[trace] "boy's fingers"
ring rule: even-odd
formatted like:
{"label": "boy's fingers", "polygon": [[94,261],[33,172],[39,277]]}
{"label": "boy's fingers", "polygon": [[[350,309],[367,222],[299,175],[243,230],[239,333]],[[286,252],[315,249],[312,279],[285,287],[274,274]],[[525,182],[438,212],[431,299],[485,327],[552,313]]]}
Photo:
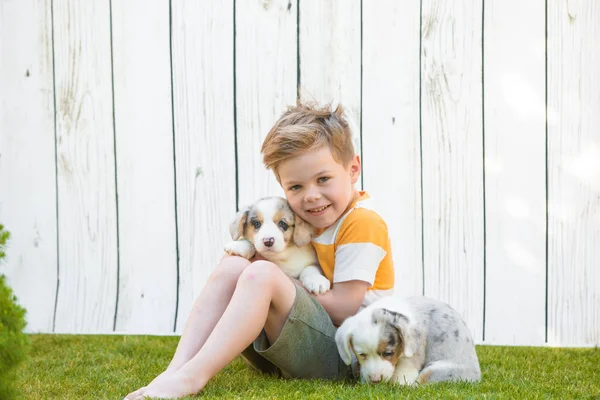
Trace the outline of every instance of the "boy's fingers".
{"label": "boy's fingers", "polygon": [[250,261],[252,262],[260,260],[266,260],[266,258],[262,257],[259,253],[255,253],[255,255]]}

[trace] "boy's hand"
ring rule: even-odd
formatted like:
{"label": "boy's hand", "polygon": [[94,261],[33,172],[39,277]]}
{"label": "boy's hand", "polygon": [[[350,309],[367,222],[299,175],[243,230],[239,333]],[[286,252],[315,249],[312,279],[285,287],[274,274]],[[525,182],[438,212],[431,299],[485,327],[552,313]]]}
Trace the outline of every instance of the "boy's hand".
{"label": "boy's hand", "polygon": [[252,258],[250,260],[251,262],[260,261],[258,260],[263,260],[268,261],[267,259],[262,256],[262,255],[257,252],[256,252]]}

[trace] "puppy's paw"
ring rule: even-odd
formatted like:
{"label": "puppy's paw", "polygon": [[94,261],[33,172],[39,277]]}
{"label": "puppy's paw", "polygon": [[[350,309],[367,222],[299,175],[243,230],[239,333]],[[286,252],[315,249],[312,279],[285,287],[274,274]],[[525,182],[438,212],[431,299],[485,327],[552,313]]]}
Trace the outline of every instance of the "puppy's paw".
{"label": "puppy's paw", "polygon": [[322,294],[326,292],[330,289],[330,282],[325,276],[318,274],[309,274],[311,275],[301,276],[300,279],[304,287],[310,292],[316,294]]}
{"label": "puppy's paw", "polygon": [[249,260],[253,257],[255,253],[255,249],[253,245],[249,241],[245,240],[237,240],[230,243],[226,245],[224,249],[226,253],[232,256],[239,256],[245,258]]}

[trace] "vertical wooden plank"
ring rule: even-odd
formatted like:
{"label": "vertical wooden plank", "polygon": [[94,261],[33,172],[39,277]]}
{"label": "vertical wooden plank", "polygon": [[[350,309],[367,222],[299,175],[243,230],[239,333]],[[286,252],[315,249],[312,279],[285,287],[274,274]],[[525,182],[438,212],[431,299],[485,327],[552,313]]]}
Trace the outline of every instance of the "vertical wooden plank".
{"label": "vertical wooden plank", "polygon": [[600,54],[597,49],[600,38],[600,3],[593,1],[570,2],[552,0],[548,2],[547,16],[548,32],[548,175],[548,343],[552,345],[571,346],[600,346],[600,95]]}
{"label": "vertical wooden plank", "polygon": [[[361,156],[360,126],[361,122],[361,0],[333,0],[329,1],[309,0],[301,0],[299,4],[300,12],[299,24],[300,72],[300,95],[304,101],[314,100],[321,104],[332,103],[334,107],[339,103],[343,105],[352,124],[355,150]],[[381,8],[380,4],[366,8]]]}
{"label": "vertical wooden plank", "polygon": [[[365,188],[376,199],[389,226],[396,274],[395,294],[399,296],[422,295],[422,251],[421,186],[419,101],[420,46],[420,0],[399,3],[393,0],[377,2],[377,7],[368,6],[363,8],[363,155],[366,161],[363,173]],[[393,42],[392,38],[403,38]]]}
{"label": "vertical wooden plank", "polygon": [[481,342],[483,326],[483,182],[481,46],[482,1],[478,0],[451,2],[436,0],[422,0],[422,110],[424,253],[424,268],[425,294],[445,301],[462,313],[476,340]]}
{"label": "vertical wooden plank", "polygon": [[515,345],[542,345],[545,340],[545,242],[546,238],[545,137],[545,17],[544,1],[522,3],[515,0],[492,0],[485,3],[484,37],[484,78],[486,213],[486,302],[485,341],[489,343]]}
{"label": "vertical wooden plank", "polygon": [[258,198],[269,195],[284,195],[271,171],[265,171],[260,150],[264,138],[274,123],[285,110],[296,102],[297,65],[296,61],[297,45],[297,4],[290,0],[275,0],[267,2],[254,2],[242,1],[236,3],[236,82],[238,181],[240,207],[253,202]]}
{"label": "vertical wooden plank", "polygon": [[5,274],[19,301],[27,310],[27,332],[52,332],[57,279],[56,212],[56,192],[54,126],[52,37],[51,1],[26,0],[22,1],[0,2],[0,221],[12,234],[7,253],[6,265],[0,265],[0,274]]}
{"label": "vertical wooden plank", "polygon": [[172,2],[172,42],[176,175],[179,245],[179,297],[176,332],[181,332],[193,303],[215,266],[222,256],[225,243],[230,240],[228,226],[236,211],[235,150],[234,138],[233,23],[233,2],[201,2],[189,0]]}
{"label": "vertical wooden plank", "polygon": [[113,0],[112,5],[115,117],[119,221],[119,297],[115,330],[120,332],[164,334],[173,332],[177,297],[177,263],[172,122],[169,1]]}
{"label": "vertical wooden plank", "polygon": [[83,2],[72,0],[57,0],[53,2],[57,120],[57,148],[59,251],[60,260],[58,296],[55,327],[57,332],[108,332],[113,330],[117,289],[117,231],[113,118],[109,2]]}

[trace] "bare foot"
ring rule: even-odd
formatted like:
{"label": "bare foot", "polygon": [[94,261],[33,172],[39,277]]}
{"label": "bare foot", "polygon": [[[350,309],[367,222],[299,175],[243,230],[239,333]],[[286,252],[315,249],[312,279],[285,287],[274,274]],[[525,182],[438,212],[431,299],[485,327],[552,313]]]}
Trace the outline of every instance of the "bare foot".
{"label": "bare foot", "polygon": [[125,400],[129,400],[133,399],[140,398],[140,397],[145,389],[151,385],[168,378],[172,375],[177,371],[175,371],[166,370],[160,374],[155,378],[151,381],[151,383],[132,392],[127,395],[124,399]]}
{"label": "bare foot", "polygon": [[178,371],[175,370],[165,370],[155,378],[154,378],[148,386],[149,386],[159,381],[161,381],[168,378],[173,375]]}
{"label": "bare foot", "polygon": [[126,398],[128,400],[141,400],[147,397],[168,398],[166,399],[180,398],[189,395],[198,393],[203,388],[204,384],[198,387],[198,382],[191,381],[187,376],[176,372],[165,375],[160,379],[156,379],[149,385],[129,394]]}
{"label": "bare foot", "polygon": [[141,396],[146,387],[142,387],[142,388],[128,394],[123,400],[131,400],[139,398],[139,396]]}

